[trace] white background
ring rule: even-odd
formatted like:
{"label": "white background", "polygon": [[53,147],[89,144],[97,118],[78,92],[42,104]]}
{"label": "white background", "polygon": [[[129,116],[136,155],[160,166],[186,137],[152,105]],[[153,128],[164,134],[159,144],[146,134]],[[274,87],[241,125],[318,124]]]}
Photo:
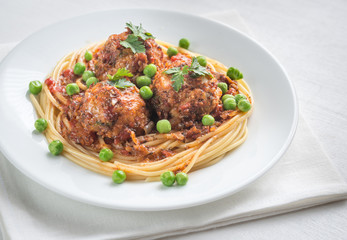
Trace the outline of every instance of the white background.
{"label": "white background", "polygon": [[[101,10],[138,7],[176,10],[202,15],[209,13],[234,9],[242,16],[252,31],[257,40],[274,54],[284,66],[295,85],[299,98],[300,110],[321,143],[326,152],[343,177],[347,182],[347,103],[346,99],[347,91],[347,1],[340,0],[332,1],[327,0],[311,1],[278,1],[272,0],[254,1],[207,1],[203,0],[195,1],[187,1],[173,0],[169,1],[137,0],[126,0],[120,1],[102,0],[98,1],[80,0],[76,1],[68,0],[53,1],[33,0],[0,0],[0,43],[5,43],[22,40],[30,34],[49,24],[71,17]],[[344,201],[287,214],[203,232],[186,235],[178,238],[174,237],[169,239],[306,239],[347,239],[347,202]]]}

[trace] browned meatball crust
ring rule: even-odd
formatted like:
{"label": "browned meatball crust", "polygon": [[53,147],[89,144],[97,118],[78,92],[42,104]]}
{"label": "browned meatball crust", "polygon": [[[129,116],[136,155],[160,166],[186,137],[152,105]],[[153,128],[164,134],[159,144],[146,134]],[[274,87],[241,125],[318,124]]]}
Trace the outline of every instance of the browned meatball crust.
{"label": "browned meatball crust", "polygon": [[69,108],[66,111],[66,112],[71,124],[75,127],[70,132],[66,132],[69,138],[73,137],[75,141],[84,145],[92,145],[96,139],[88,139],[88,137],[92,132],[92,136],[100,136],[104,138],[112,139],[116,142],[128,140],[130,138],[132,131],[136,135],[144,134],[144,127],[148,124],[149,120],[148,116],[149,114],[144,101],[140,96],[138,90],[135,86],[124,89],[119,89],[110,85],[106,82],[101,82],[86,91],[84,95],[74,97],[73,101]]}
{"label": "browned meatball crust", "polygon": [[[156,74],[151,87],[153,91],[154,95],[151,102],[157,114],[160,119],[167,119],[171,122],[173,129],[179,130],[191,126],[191,121],[199,121],[205,114],[209,114],[217,108],[222,92],[217,86],[218,82],[214,77],[202,76],[196,78],[192,77],[188,74],[184,76],[184,83],[178,92],[175,91],[172,85],[171,76],[166,74],[164,69]],[[174,66],[178,66],[176,62]]]}
{"label": "browned meatball crust", "polygon": [[129,30],[120,34],[115,34],[111,35],[105,43],[102,49],[95,54],[95,71],[96,77],[100,80],[107,80],[107,74],[112,75],[116,73],[118,69],[125,68],[131,72],[135,76],[142,74],[144,67],[149,64],[154,63],[159,69],[163,64],[163,53],[161,48],[153,39],[141,40],[144,44],[146,51],[145,53],[133,53],[131,49],[123,47],[119,42],[126,40],[131,31]]}

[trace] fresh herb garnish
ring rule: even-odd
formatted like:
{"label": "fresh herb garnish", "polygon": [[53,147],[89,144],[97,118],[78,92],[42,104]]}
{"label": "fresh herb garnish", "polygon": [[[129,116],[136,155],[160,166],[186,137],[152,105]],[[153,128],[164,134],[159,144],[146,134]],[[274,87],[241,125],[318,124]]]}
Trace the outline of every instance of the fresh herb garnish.
{"label": "fresh herb garnish", "polygon": [[120,42],[121,45],[126,48],[130,48],[134,54],[139,53],[144,53],[146,49],[145,48],[144,44],[139,39],[139,38],[145,41],[146,40],[150,38],[154,38],[154,37],[151,33],[147,32],[142,28],[142,24],[140,24],[140,26],[133,25],[130,21],[129,23],[126,23],[126,25],[132,32],[132,34],[129,34],[126,40]]}
{"label": "fresh herb garnish", "polygon": [[182,69],[182,71],[179,67],[171,68],[164,72],[167,74],[168,74],[172,75],[171,80],[173,83],[172,85],[175,91],[178,92],[182,86],[184,82],[184,75],[188,74],[188,66],[184,66]]}
{"label": "fresh herb garnish", "polygon": [[142,24],[139,25],[141,26],[137,26],[133,25],[130,21],[129,23],[126,23],[126,26],[132,31],[134,36],[139,37],[144,40],[146,40],[150,38],[154,38],[154,37],[151,33],[147,32],[142,28]]}
{"label": "fresh herb garnish", "polygon": [[136,86],[133,83],[124,78],[121,78],[121,79],[114,81],[107,81],[108,84],[115,87],[120,89],[124,89],[129,87]]}
{"label": "fresh herb garnish", "polygon": [[121,68],[117,70],[116,75],[115,73],[112,77],[110,74],[107,75],[109,79],[109,80],[114,81],[118,80],[124,77],[133,77],[133,75],[130,71],[125,68]]}
{"label": "fresh herb garnish", "polygon": [[191,67],[190,65],[189,71],[190,71],[194,73],[194,75],[203,76],[205,75],[212,76],[210,72],[207,71],[206,67],[201,66],[198,61],[197,57],[193,57]]}
{"label": "fresh herb garnish", "polygon": [[238,80],[243,78],[243,74],[237,69],[232,67],[230,67],[227,72],[227,75],[230,79],[234,80]]}
{"label": "fresh herb garnish", "polygon": [[201,66],[198,62],[197,58],[193,57],[191,66],[189,68],[186,64],[182,69],[178,67],[172,68],[165,71],[166,74],[172,75],[171,80],[173,83],[172,85],[175,91],[178,92],[182,86],[184,82],[184,76],[188,74],[189,72],[193,76],[206,76],[204,75],[212,76],[210,72],[207,71],[206,67]]}
{"label": "fresh herb garnish", "polygon": [[109,74],[107,75],[110,81],[107,83],[118,88],[123,89],[129,87],[136,86],[131,82],[126,79],[126,78],[123,77],[132,77],[133,75],[130,71],[125,68],[121,68],[117,70],[116,74],[113,75],[113,76]]}
{"label": "fresh herb garnish", "polygon": [[137,39],[139,38],[132,34],[129,34],[126,40],[120,42],[121,45],[126,48],[130,48],[134,54],[139,53],[144,53],[146,49],[145,48],[144,44],[140,41]]}
{"label": "fresh herb garnish", "polygon": [[115,82],[115,87],[122,89],[130,87],[135,86],[132,82],[129,81],[124,78],[120,79]]}

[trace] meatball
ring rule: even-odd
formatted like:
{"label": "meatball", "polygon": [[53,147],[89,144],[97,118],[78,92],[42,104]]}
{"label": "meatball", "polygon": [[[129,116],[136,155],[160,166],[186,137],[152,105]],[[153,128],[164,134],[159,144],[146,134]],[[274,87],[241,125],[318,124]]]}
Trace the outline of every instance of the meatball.
{"label": "meatball", "polygon": [[118,69],[125,68],[129,70],[133,75],[137,76],[142,74],[144,67],[149,64],[152,63],[156,65],[161,68],[163,64],[163,53],[161,48],[153,39],[141,40],[144,44],[146,51],[145,53],[133,53],[131,49],[123,47],[119,42],[126,40],[131,31],[129,29],[128,31],[118,34],[111,35],[105,43],[102,49],[96,54],[95,59],[95,71],[96,77],[100,80],[107,80],[107,74],[112,75],[116,73]]}
{"label": "meatball", "polygon": [[192,126],[194,121],[200,121],[203,116],[210,113],[216,109],[220,100],[222,94],[221,90],[217,87],[218,81],[213,77],[205,76],[193,77],[188,74],[184,76],[184,83],[179,91],[177,93],[172,86],[171,76],[166,74],[164,70],[156,74],[152,84],[152,88],[154,95],[151,102],[160,119],[168,119],[174,129],[179,130],[190,127]]}
{"label": "meatball", "polygon": [[149,121],[148,115],[149,115],[146,104],[139,94],[139,90],[135,86],[123,89],[119,89],[110,85],[106,82],[100,82],[93,87],[87,90],[84,95],[75,97],[69,109],[66,111],[71,123],[75,126],[69,136],[73,136],[75,142],[81,143],[83,145],[92,145],[96,139],[85,139],[86,136],[100,136],[109,140],[112,139],[115,143],[128,140],[132,134],[139,135],[144,134],[144,130]]}

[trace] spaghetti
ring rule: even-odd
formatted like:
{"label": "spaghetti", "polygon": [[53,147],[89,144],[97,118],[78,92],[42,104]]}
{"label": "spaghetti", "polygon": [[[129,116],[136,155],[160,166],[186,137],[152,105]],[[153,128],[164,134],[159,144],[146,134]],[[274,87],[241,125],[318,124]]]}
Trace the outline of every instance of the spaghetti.
{"label": "spaghetti", "polygon": [[[52,94],[46,82],[43,86],[43,90],[39,95],[35,96],[31,94],[30,98],[34,106],[39,117],[46,119],[48,123],[48,127],[44,133],[48,141],[59,140],[63,143],[64,147],[63,155],[75,163],[85,168],[101,174],[111,176],[115,170],[123,170],[127,175],[127,179],[134,180],[157,181],[162,173],[168,171],[179,172],[181,171],[186,173],[207,167],[216,163],[222,159],[228,152],[242,144],[247,139],[247,119],[251,115],[252,109],[246,113],[239,110],[235,110],[232,117],[224,121],[217,127],[212,126],[207,133],[203,134],[194,140],[188,141],[178,138],[179,131],[172,131],[166,134],[160,134],[156,132],[149,133],[142,136],[134,137],[145,147],[157,150],[167,150],[173,153],[169,156],[155,161],[143,161],[143,156],[129,155],[125,155],[120,151],[113,149],[114,155],[111,161],[107,162],[100,161],[98,154],[93,148],[84,146],[62,136],[62,126],[68,126],[68,120],[63,117],[63,106],[69,104],[66,97],[59,93]],[[51,79],[56,80],[62,75],[64,70],[73,68],[76,62],[83,62],[86,50],[95,53],[104,46],[105,40],[88,46],[84,48],[66,55],[58,63],[50,75]],[[221,63],[211,58],[207,58],[207,66],[211,72],[217,72],[226,74],[227,68]],[[253,105],[253,101],[250,89],[244,79],[237,80],[238,91],[246,96],[249,102]],[[166,42],[156,40],[156,42],[161,48],[164,54],[167,49],[174,46]],[[77,84],[82,91],[86,91],[88,88],[80,76],[76,81]],[[195,53],[179,47],[178,51],[182,54],[193,57],[199,55]],[[103,141],[102,137],[99,141]]]}

